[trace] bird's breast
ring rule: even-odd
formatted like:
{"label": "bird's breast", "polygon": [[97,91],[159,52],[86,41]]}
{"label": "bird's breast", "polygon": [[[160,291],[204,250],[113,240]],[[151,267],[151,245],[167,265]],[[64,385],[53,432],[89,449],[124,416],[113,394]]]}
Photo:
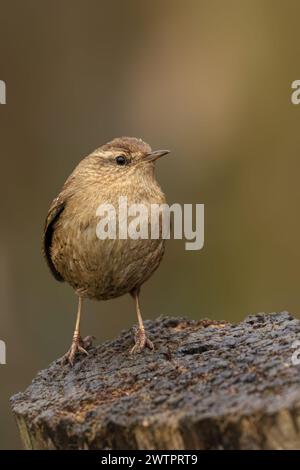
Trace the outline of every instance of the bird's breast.
{"label": "bird's breast", "polygon": [[[124,187],[117,190],[107,187],[105,192],[100,188],[78,194],[70,200],[55,229],[52,246],[52,259],[57,269],[78,293],[87,297],[99,299],[107,299],[122,295],[145,282],[159,265],[164,251],[164,241],[160,239],[135,239],[128,235],[126,239],[119,239],[118,227],[124,216],[124,207],[120,217],[119,198],[126,198],[128,212],[133,205],[142,204],[148,211],[148,217],[144,214],[139,219],[142,228],[138,226],[137,219],[140,214],[128,215],[128,229],[131,225],[133,234],[149,225],[151,204],[161,204],[165,202],[164,196],[158,185],[151,188]],[[109,205],[115,207],[115,219],[116,229],[115,238],[106,237],[99,237],[99,224],[105,225],[105,210],[101,220],[99,207]],[[107,220],[107,224],[111,223],[111,215]]]}

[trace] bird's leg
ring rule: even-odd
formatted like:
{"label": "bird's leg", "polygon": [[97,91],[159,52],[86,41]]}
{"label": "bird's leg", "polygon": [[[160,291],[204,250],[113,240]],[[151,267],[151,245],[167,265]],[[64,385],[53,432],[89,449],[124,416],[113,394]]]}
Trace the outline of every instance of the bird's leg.
{"label": "bird's leg", "polygon": [[136,289],[131,292],[131,294],[135,301],[136,310],[138,321],[138,326],[135,330],[135,336],[134,334],[135,344],[130,351],[131,355],[133,353],[139,353],[146,347],[152,350],[154,349],[154,346],[147,336],[145,330],[141,313],[139,299],[139,289]]}
{"label": "bird's leg", "polygon": [[86,355],[89,355],[85,348],[91,345],[93,337],[87,337],[82,339],[80,335],[80,324],[82,305],[83,301],[81,296],[79,296],[77,315],[74,333],[71,346],[67,353],[63,357],[63,362],[69,362],[73,366],[76,353],[80,352]]}

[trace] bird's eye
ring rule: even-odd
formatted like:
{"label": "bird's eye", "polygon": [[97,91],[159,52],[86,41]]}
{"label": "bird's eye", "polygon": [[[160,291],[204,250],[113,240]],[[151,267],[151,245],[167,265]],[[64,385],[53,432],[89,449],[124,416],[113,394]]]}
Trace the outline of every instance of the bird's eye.
{"label": "bird's eye", "polygon": [[126,165],[127,161],[126,157],[122,155],[118,155],[120,156],[117,156],[115,160],[116,160],[117,165],[122,166]]}

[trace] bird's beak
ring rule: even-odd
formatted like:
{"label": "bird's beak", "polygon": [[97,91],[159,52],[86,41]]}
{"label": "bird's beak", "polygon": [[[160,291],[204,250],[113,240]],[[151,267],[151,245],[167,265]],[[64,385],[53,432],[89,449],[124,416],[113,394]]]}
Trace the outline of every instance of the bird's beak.
{"label": "bird's beak", "polygon": [[153,162],[160,158],[161,157],[170,153],[170,151],[168,150],[156,150],[158,151],[153,151],[145,156],[144,161]]}

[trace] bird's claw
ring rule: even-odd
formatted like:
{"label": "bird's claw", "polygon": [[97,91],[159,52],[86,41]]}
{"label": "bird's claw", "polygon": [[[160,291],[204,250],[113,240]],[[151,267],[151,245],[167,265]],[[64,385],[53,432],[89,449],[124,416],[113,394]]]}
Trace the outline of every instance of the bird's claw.
{"label": "bird's claw", "polygon": [[79,335],[77,338],[73,338],[73,340],[70,348],[66,354],[62,357],[62,361],[63,363],[67,363],[68,362],[72,367],[74,364],[75,357],[77,353],[81,353],[87,355],[89,354],[86,348],[89,349],[92,344],[94,338],[96,337],[92,336],[87,336],[82,339]]}
{"label": "bird's claw", "polygon": [[140,328],[136,328],[135,327],[134,332],[135,345],[131,348],[130,353],[131,354],[139,353],[146,348],[151,349],[149,350],[154,350],[154,345],[151,340],[147,337],[145,330]]}

